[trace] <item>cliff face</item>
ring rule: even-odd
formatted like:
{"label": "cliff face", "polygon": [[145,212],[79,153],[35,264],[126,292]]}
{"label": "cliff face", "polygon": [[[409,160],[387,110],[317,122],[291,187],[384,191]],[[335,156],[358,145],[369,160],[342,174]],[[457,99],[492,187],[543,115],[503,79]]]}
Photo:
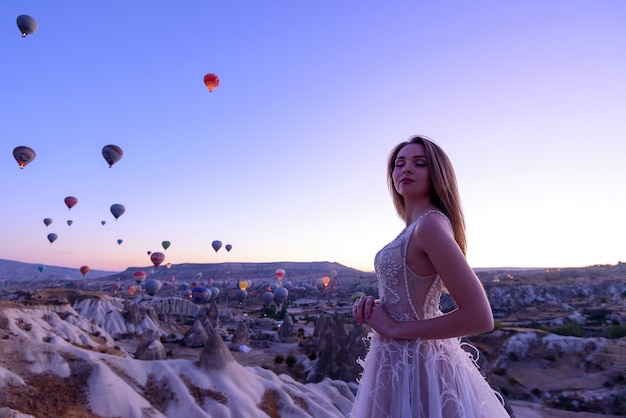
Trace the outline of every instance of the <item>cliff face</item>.
{"label": "cliff face", "polygon": [[[212,331],[195,360],[180,359],[168,361],[156,329],[143,328],[135,356],[120,348],[105,327],[119,330],[120,322],[105,320],[107,309],[121,305],[97,297],[81,304],[82,312],[91,314],[92,319],[87,319],[67,303],[29,305],[20,303],[0,301],[0,407],[3,416],[89,416],[158,417],[189,416],[200,417],[223,416],[263,416],[340,418],[348,414],[354,398],[345,382],[326,380],[319,383],[303,384],[284,374],[279,375],[259,367],[247,367],[235,362],[218,331]],[[141,317],[138,323],[144,323],[155,311],[139,307],[131,316]]]}

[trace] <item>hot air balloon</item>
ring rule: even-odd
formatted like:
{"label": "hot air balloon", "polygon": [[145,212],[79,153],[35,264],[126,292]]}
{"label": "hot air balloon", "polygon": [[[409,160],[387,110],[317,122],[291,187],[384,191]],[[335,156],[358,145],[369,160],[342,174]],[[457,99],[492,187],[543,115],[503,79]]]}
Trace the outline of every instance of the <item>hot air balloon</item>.
{"label": "hot air balloon", "polygon": [[132,285],[128,287],[128,291],[130,295],[133,295],[135,293],[136,289],[136,287]]}
{"label": "hot air balloon", "polygon": [[36,156],[35,152],[32,148],[25,146],[17,146],[13,151],[13,155],[19,166],[21,170],[28,164],[34,160]]}
{"label": "hot air balloon", "polygon": [[222,242],[218,240],[214,240],[211,245],[212,245],[212,247],[215,251],[216,253],[222,246]]}
{"label": "hot air balloon", "polygon": [[44,271],[45,267],[46,266],[40,265],[39,264],[38,269],[40,273]]}
{"label": "hot air balloon", "polygon": [[115,283],[113,286],[113,291],[114,293],[118,293],[121,288],[121,284],[119,283]]}
{"label": "hot air balloon", "polygon": [[195,303],[202,303],[207,300],[210,296],[210,290],[205,287],[199,286],[194,288],[191,291],[192,298]]}
{"label": "hot air balloon", "polygon": [[51,233],[47,235],[47,238],[51,244],[58,238],[57,234],[53,233]]}
{"label": "hot air balloon", "polygon": [[246,281],[240,281],[239,284],[239,289],[243,290],[247,290],[249,287],[250,286],[250,282]]}
{"label": "hot air balloon", "polygon": [[104,158],[109,165],[109,168],[123,157],[123,152],[121,148],[115,145],[105,145],[102,150],[102,154]]}
{"label": "hot air balloon", "polygon": [[150,258],[155,267],[155,269],[164,261],[165,257],[165,256],[163,253],[159,252],[153,252],[150,256]]}
{"label": "hot air balloon", "polygon": [[232,250],[232,245],[230,244],[226,244],[225,246],[225,250],[226,248],[227,252],[230,252],[231,248]]}
{"label": "hot air balloon", "polygon": [[113,204],[110,208],[110,210],[112,214],[116,220],[125,212],[125,207],[121,204]]}
{"label": "hot air balloon", "polygon": [[160,289],[162,285],[161,281],[157,279],[151,278],[146,280],[143,287],[150,296],[154,296]]}
{"label": "hot air balloon", "polygon": [[90,268],[88,266],[84,265],[79,268],[81,269],[79,269],[83,277],[90,271]]}
{"label": "hot air balloon", "polygon": [[149,256],[152,252],[148,250],[147,253]]}
{"label": "hot air balloon", "polygon": [[69,225],[70,227],[73,223],[73,221],[71,220],[67,220],[68,227]]}
{"label": "hot air balloon", "polygon": [[44,217],[43,222],[46,226],[46,227],[50,225],[53,222],[51,218],[45,218]]}
{"label": "hot air balloon", "polygon": [[102,220],[101,223],[103,226],[107,223],[106,222],[105,220]]}
{"label": "hot air balloon", "polygon": [[26,37],[27,35],[32,34],[38,29],[38,24],[36,20],[30,16],[26,15],[19,15],[17,18],[17,25],[22,35],[22,37]]}
{"label": "hot air balloon", "polygon": [[122,239],[118,239],[117,241],[118,245],[121,245],[123,241]]}
{"label": "hot air balloon", "polygon": [[211,93],[219,84],[219,77],[213,73],[209,73],[204,76],[204,83]]}
{"label": "hot air balloon", "polygon": [[72,196],[67,196],[64,200],[65,203],[69,210],[76,205],[78,201],[76,197]]}
{"label": "hot air balloon", "polygon": [[241,303],[247,298],[247,292],[246,290],[238,289],[235,294],[235,298]]}
{"label": "hot air balloon", "polygon": [[275,303],[280,306],[287,298],[289,293],[287,289],[283,287],[278,287],[273,291],[274,299]]}
{"label": "hot air balloon", "polygon": [[218,288],[214,287],[210,287],[209,289],[211,292],[210,300],[212,301],[216,299],[218,296],[220,292],[220,291]]}
{"label": "hot air balloon", "polygon": [[274,295],[271,291],[267,291],[262,294],[261,299],[264,305],[269,306],[274,300]]}
{"label": "hot air balloon", "polygon": [[166,264],[166,268],[168,268],[168,269],[172,267],[172,263],[167,262],[169,263]]}
{"label": "hot air balloon", "polygon": [[284,269],[277,269],[275,272],[275,274],[278,280],[281,281],[285,275],[286,274]]}
{"label": "hot air balloon", "polygon": [[331,280],[330,277],[326,276],[322,278],[322,282],[325,287],[327,287],[329,284]]}
{"label": "hot air balloon", "polygon": [[133,277],[137,284],[140,284],[146,279],[147,275],[144,271],[137,271],[133,273]]}
{"label": "hot air balloon", "polygon": [[162,241],[162,243],[161,243],[163,248],[165,249],[163,250],[167,250],[170,246],[171,245],[170,241]]}

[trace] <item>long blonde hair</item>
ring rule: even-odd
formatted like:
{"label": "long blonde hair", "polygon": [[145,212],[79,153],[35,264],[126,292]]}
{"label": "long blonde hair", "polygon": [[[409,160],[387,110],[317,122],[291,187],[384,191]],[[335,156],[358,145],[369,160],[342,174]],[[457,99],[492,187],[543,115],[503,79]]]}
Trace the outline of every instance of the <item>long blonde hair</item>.
{"label": "long blonde hair", "polygon": [[392,175],[395,165],[395,161],[400,150],[408,144],[422,144],[425,150],[426,164],[429,173],[431,184],[430,198],[432,203],[448,217],[451,223],[456,241],[464,254],[466,254],[466,238],[465,223],[459,195],[456,177],[451,161],[441,147],[425,136],[416,135],[397,145],[390,153],[387,168],[387,180],[389,189],[391,193],[394,205],[399,216],[406,222],[406,210],[404,198],[396,191],[393,182]]}

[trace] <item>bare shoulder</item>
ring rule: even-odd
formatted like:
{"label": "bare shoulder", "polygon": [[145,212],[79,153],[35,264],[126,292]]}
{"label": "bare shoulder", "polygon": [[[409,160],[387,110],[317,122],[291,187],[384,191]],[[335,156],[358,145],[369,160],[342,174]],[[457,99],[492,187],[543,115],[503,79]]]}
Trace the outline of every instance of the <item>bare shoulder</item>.
{"label": "bare shoulder", "polygon": [[433,211],[424,215],[417,225],[415,232],[416,236],[417,236],[428,241],[433,240],[445,240],[454,239],[454,235],[448,218],[442,213],[438,211]]}

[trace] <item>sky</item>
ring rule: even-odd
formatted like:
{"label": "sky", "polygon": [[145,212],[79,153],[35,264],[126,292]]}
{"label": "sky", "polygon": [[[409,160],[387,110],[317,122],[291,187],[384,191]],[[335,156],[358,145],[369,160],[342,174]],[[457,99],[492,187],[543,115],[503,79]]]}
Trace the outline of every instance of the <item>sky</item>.
{"label": "sky", "polygon": [[[442,146],[454,164],[467,224],[469,262],[472,267],[573,267],[626,261],[626,163],[626,3],[622,1],[370,1],[206,1],[170,2],[3,0],[0,4],[0,182],[4,195],[0,209],[0,258],[40,264],[115,271],[151,265],[148,252],[163,251],[166,263],[329,261],[372,272],[374,255],[405,227],[396,214],[386,184],[386,160],[393,146],[415,134],[426,135]],[[11,155],[16,146],[31,146],[38,156],[22,170]],[[23,39],[15,22],[21,13],[35,17],[40,28]],[[124,157],[110,168],[100,152],[107,143],[122,147]],[[218,74],[220,85],[211,93],[202,82],[206,73]],[[123,204],[127,211],[115,221],[108,208],[115,203]],[[232,245],[232,251],[212,249],[213,240]],[[68,210],[64,197],[75,196],[79,204]],[[54,244],[46,240],[49,232],[59,235]],[[172,242],[166,251],[160,244],[165,240]]]}

